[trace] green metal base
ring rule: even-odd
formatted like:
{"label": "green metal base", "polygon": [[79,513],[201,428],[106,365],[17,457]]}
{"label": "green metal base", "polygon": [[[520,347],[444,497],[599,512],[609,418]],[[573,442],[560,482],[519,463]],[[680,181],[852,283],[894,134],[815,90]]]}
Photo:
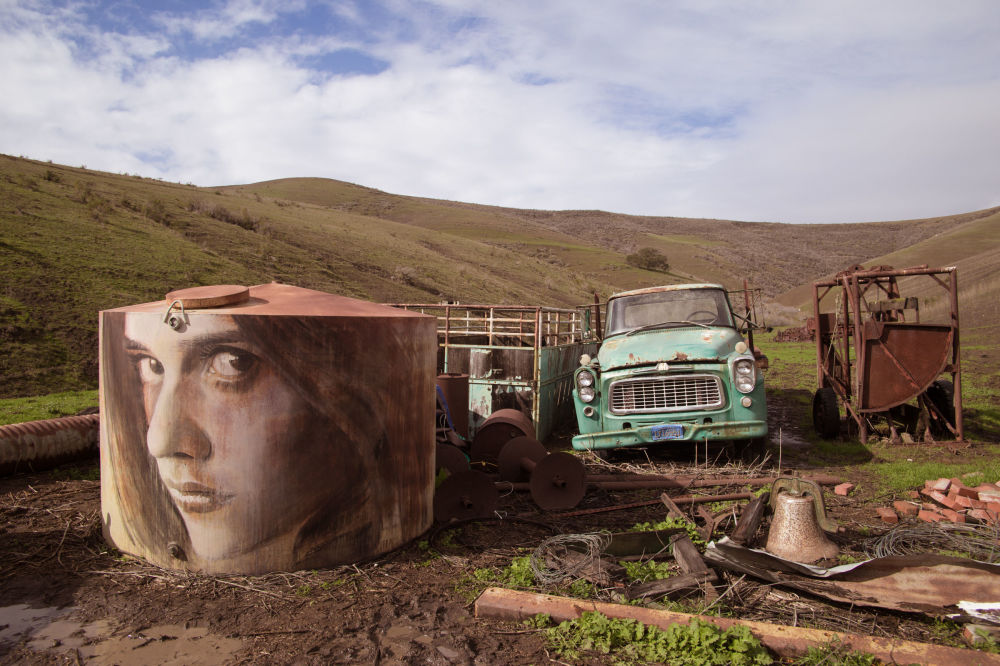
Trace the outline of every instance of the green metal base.
{"label": "green metal base", "polygon": [[703,424],[684,423],[682,437],[660,440],[652,440],[651,430],[661,424],[641,426],[630,430],[610,431],[578,435],[572,438],[573,449],[580,450],[610,449],[635,446],[658,445],[669,445],[676,442],[715,440],[745,440],[765,437],[767,433],[767,422],[754,420]]}

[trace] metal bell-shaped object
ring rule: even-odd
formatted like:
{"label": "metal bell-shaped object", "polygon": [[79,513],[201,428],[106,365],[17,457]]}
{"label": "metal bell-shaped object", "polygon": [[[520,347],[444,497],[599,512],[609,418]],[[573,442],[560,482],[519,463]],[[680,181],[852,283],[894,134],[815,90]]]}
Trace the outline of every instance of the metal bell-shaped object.
{"label": "metal bell-shaped object", "polygon": [[822,559],[835,558],[839,551],[837,545],[830,541],[820,527],[817,520],[814,498],[810,495],[791,492],[780,492],[773,503],[774,507],[774,515],[769,531],[765,549],[776,556],[792,561],[809,564]]}

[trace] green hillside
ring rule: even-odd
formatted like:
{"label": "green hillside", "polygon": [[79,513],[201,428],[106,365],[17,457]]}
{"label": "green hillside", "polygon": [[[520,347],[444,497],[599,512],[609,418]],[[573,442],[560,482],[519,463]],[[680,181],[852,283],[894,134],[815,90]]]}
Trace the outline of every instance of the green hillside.
{"label": "green hillside", "polygon": [[[204,284],[281,282],[381,302],[443,302],[574,305],[624,289],[694,280],[739,286],[745,276],[774,296],[853,263],[865,262],[886,251],[919,252],[924,244],[966,229],[976,243],[956,237],[954,256],[984,277],[976,283],[963,282],[993,296],[996,261],[978,237],[996,231],[996,211],[917,221],[840,225],[793,225],[617,215],[600,211],[531,211],[407,197],[328,179],[298,178],[208,189],[0,155],[0,397],[38,394],[96,386],[98,310],[160,299],[170,290]],[[661,250],[672,265],[668,274],[628,266],[624,257],[644,246]],[[974,261],[968,247],[980,248],[987,255]]]}
{"label": "green hillside", "polygon": [[[925,265],[935,268],[940,267],[955,266],[958,270],[960,320],[963,329],[990,327],[1000,324],[1000,218],[1000,210],[993,209],[976,216],[964,216],[961,223],[931,237],[896,251],[870,258],[864,265],[886,265],[898,268]],[[944,292],[927,278],[905,278],[900,280],[901,294],[922,298],[921,313],[933,317],[946,315],[947,299],[942,296]],[[811,286],[808,282],[781,294],[777,300],[782,303],[802,308],[807,314],[811,314]]]}

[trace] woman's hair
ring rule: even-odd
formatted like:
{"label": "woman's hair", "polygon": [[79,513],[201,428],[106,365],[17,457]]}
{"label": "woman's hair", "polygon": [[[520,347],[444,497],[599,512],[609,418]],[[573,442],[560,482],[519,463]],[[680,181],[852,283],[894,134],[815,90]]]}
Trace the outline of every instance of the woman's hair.
{"label": "woman's hair", "polygon": [[[236,315],[231,319],[263,359],[311,408],[313,422],[306,425],[307,436],[287,445],[302,447],[301,454],[311,456],[317,465],[330,465],[330,493],[301,529],[295,539],[294,568],[308,568],[367,558],[397,546],[422,532],[429,512],[428,476],[434,449],[421,445],[420,428],[433,417],[432,393],[423,409],[414,402],[428,381],[433,392],[433,348],[413,333],[413,320],[405,317],[376,318]],[[139,378],[125,351],[125,317],[154,315],[105,312],[103,322],[101,379],[106,400],[105,413],[116,495],[126,534],[155,561],[171,565],[167,543],[174,542],[190,555],[191,551],[183,521],[159,477],[157,467],[145,444],[147,427]]]}

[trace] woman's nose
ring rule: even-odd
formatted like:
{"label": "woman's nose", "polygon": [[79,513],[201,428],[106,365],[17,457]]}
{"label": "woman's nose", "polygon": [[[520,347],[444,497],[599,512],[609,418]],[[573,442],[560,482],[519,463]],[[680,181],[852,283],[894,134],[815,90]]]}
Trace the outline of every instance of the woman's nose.
{"label": "woman's nose", "polygon": [[211,455],[211,442],[202,427],[196,412],[200,408],[197,396],[188,396],[180,385],[165,385],[159,391],[149,423],[147,435],[147,446],[151,455],[156,458],[175,456],[203,459]]}

